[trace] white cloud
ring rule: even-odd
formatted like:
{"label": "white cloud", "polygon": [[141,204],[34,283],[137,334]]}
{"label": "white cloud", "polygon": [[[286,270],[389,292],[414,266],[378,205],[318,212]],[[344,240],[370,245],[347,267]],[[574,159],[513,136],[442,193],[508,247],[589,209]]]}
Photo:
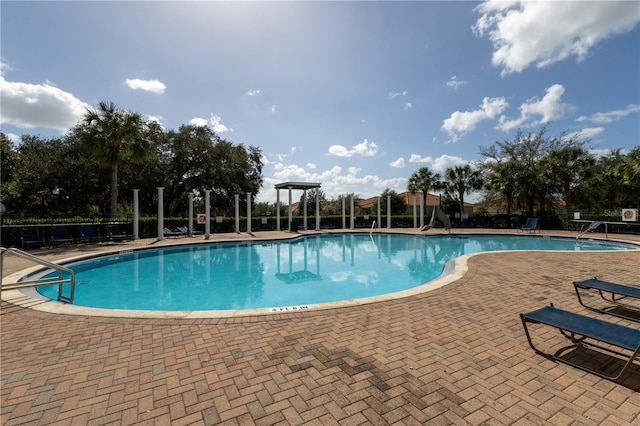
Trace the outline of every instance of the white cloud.
{"label": "white cloud", "polygon": [[228,127],[222,123],[222,120],[220,116],[213,114],[209,120],[203,118],[197,117],[190,120],[189,124],[197,126],[208,126],[216,133],[233,132],[233,129]]}
{"label": "white cloud", "polygon": [[452,87],[455,89],[456,89],[463,85],[468,84],[468,82],[467,81],[457,80],[457,76],[453,75],[446,84],[448,87]]}
{"label": "white cloud", "polygon": [[408,95],[408,93],[407,91],[403,91],[401,92],[389,92],[389,99],[393,99],[397,97],[403,97]]}
{"label": "white cloud", "polygon": [[610,123],[625,117],[630,114],[640,112],[640,105],[630,104],[624,109],[605,112],[598,112],[590,116],[583,116],[579,117],[576,121],[590,121],[596,123]]}
{"label": "white cloud", "polygon": [[577,132],[570,133],[565,135],[565,139],[570,139],[574,138],[581,139],[591,139],[596,136],[602,133],[605,129],[602,127],[596,127],[592,128],[585,128]]}
{"label": "white cloud", "polygon": [[163,127],[162,121],[163,117],[162,116],[148,115],[147,116],[147,121],[155,122],[156,123],[164,130],[164,125]]}
{"label": "white cloud", "polygon": [[516,128],[524,126],[530,126],[547,123],[554,120],[562,117],[566,111],[570,109],[570,105],[562,103],[561,98],[565,90],[563,86],[559,84],[556,84],[546,89],[546,95],[541,99],[534,97],[529,99],[519,107],[521,113],[519,118],[512,120],[508,120],[505,116],[501,116],[499,122],[496,128],[507,132]]}
{"label": "white cloud", "polygon": [[203,127],[208,125],[208,120],[203,118],[194,118],[189,121],[190,126],[191,125],[197,126],[199,127]]}
{"label": "white cloud", "polygon": [[636,1],[517,1],[489,0],[473,9],[482,15],[472,27],[477,36],[487,36],[492,42],[494,49],[491,63],[502,68],[502,75],[522,71],[532,64],[541,68],[573,56],[579,61],[585,58],[591,48],[601,41],[609,37],[629,31],[640,21],[640,9]]}
{"label": "white cloud", "polygon": [[401,157],[389,163],[389,166],[395,168],[404,168],[405,166],[405,161],[403,157]]}
{"label": "white cloud", "polygon": [[210,120],[211,126],[211,127],[216,133],[233,132],[233,129],[228,127],[224,124],[223,125],[222,120],[220,116],[216,115],[212,115]]}
{"label": "white cloud", "polygon": [[412,104],[411,102],[407,102],[409,103],[405,103],[404,108],[406,110],[411,109],[413,105]]}
{"label": "white cloud", "polygon": [[271,113],[275,113],[276,111],[276,105],[272,105],[271,108]]}
{"label": "white cloud", "polygon": [[307,163],[307,168],[312,169],[312,170],[317,168],[317,165],[314,163]]}
{"label": "white cloud", "polygon": [[160,94],[164,93],[166,87],[163,83],[158,80],[153,80],[131,79],[126,79],[126,85],[130,88],[134,90],[141,90],[150,92]]}
{"label": "white cloud", "polygon": [[[323,171],[310,171],[295,164],[289,165],[279,163],[274,166],[274,173],[264,178],[263,186],[258,195],[258,202],[276,202],[276,191],[273,187],[277,184],[288,181],[321,182],[321,189],[326,195],[328,199],[335,199],[339,196],[349,193],[353,193],[363,198],[368,198],[381,194],[387,187],[400,192],[406,190],[407,178],[397,178],[383,179],[375,175],[359,176],[361,168],[351,167],[345,171],[339,165]],[[287,191],[280,191],[280,201],[284,204],[288,203]],[[294,191],[292,197],[294,202],[300,198],[301,191]],[[363,188],[367,188],[366,192],[362,192]]]}
{"label": "white cloud", "polygon": [[260,95],[261,91],[260,89],[249,89],[245,94],[245,96],[252,97]]}
{"label": "white cloud", "polygon": [[410,163],[425,163],[433,161],[433,158],[429,156],[425,157],[422,156],[418,154],[412,154],[409,160]]}
{"label": "white cloud", "polygon": [[356,145],[349,149],[341,145],[333,145],[329,147],[329,155],[337,156],[342,157],[351,157],[357,154],[363,156],[368,157],[376,155],[378,150],[378,146],[374,141],[370,142],[365,138],[362,143]]}
{"label": "white cloud", "polygon": [[5,62],[3,58],[0,58],[0,76],[4,76],[5,71],[9,71],[12,70],[11,66],[7,63]]}
{"label": "white cloud", "polygon": [[48,83],[40,84],[33,84],[7,81],[0,75],[0,100],[2,107],[2,113],[0,117],[0,124],[8,124],[23,128],[43,128],[54,129],[63,133],[75,126],[91,106],[75,97],[70,93],[64,91]]}
{"label": "white cloud", "polygon": [[442,155],[434,160],[432,166],[434,170],[440,173],[444,173],[448,167],[461,166],[468,164],[468,161],[456,156]]}
{"label": "white cloud", "polygon": [[509,106],[505,98],[493,98],[485,97],[479,110],[462,112],[458,111],[454,112],[449,118],[444,120],[441,129],[449,134],[453,142],[457,141],[461,136],[475,129],[477,124],[481,121],[494,118]]}
{"label": "white cloud", "polygon": [[12,133],[8,133],[6,134],[5,134],[8,139],[15,144],[19,143],[21,141],[21,137],[19,135]]}

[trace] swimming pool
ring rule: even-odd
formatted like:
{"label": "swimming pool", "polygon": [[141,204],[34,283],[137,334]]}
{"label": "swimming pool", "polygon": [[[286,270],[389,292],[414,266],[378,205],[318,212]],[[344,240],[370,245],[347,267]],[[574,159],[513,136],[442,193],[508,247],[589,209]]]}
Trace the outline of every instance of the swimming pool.
{"label": "swimming pool", "polygon": [[[564,250],[579,251],[602,250],[626,250],[638,247],[618,243],[533,236],[459,235],[439,236],[351,233],[314,235],[292,240],[199,244],[124,252],[65,265],[77,272],[74,305],[114,309],[164,311],[237,310],[264,308],[275,310],[285,307],[295,309],[330,302],[366,298],[411,289],[433,280],[442,274],[447,261],[466,254],[502,250]],[[57,285],[38,289],[44,296],[55,299],[57,295]]]}

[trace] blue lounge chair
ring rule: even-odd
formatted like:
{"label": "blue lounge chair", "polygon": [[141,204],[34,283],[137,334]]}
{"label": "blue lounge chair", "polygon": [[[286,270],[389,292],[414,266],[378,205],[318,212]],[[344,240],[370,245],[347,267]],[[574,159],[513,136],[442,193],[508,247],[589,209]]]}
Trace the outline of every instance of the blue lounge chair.
{"label": "blue lounge chair", "polygon": [[73,243],[74,239],[70,237],[67,228],[63,226],[56,226],[50,228],[51,237],[50,241],[52,245],[67,244]]}
{"label": "blue lounge chair", "polygon": [[190,236],[194,235],[198,235],[202,234],[202,232],[194,229],[193,228],[191,232],[189,232],[189,228],[186,226],[180,226],[182,227],[177,227],[176,229],[181,232],[185,235]]}
{"label": "blue lounge chair", "polygon": [[167,227],[166,226],[163,230],[163,235],[166,237],[182,237],[187,236],[187,233],[185,233],[181,231],[174,231]]}
{"label": "blue lounge chair", "polygon": [[538,222],[538,218],[528,218],[526,223],[522,226],[519,228],[517,228],[517,232],[521,232],[520,231],[524,232],[526,231],[530,233],[535,233],[536,229],[540,233],[540,229],[537,223]]}
{"label": "blue lounge chair", "polygon": [[28,249],[34,247],[42,247],[45,245],[45,241],[41,237],[36,229],[21,229],[21,243],[23,248]]}
{"label": "blue lounge chair", "polygon": [[93,230],[93,227],[85,225],[80,225],[78,229],[80,235],[79,242],[98,242],[103,240],[100,236],[96,236]]}
{"label": "blue lounge chair", "polygon": [[[610,380],[618,380],[633,365],[640,352],[640,330],[555,308],[551,305],[528,313],[520,314],[521,319],[529,345],[537,354],[580,369]],[[528,326],[530,324],[540,324],[556,328],[561,332],[563,336],[570,340],[571,344],[552,353],[545,352],[539,349],[534,345]],[[602,352],[612,354],[618,361],[622,361],[623,365],[610,374],[603,372],[601,368],[590,368],[584,363],[575,362],[570,359],[571,351],[579,348],[597,349]],[[610,366],[611,362],[607,361],[605,366]]]}
{"label": "blue lounge chair", "polygon": [[[640,287],[634,287],[600,280],[596,278],[580,281],[574,281],[573,284],[579,301],[581,305],[591,310],[598,312],[612,315],[635,321],[640,321]],[[601,299],[606,302],[606,306],[587,305],[581,296],[581,289],[583,293],[598,293]],[[631,301],[635,300],[635,304],[623,303],[622,300]]]}
{"label": "blue lounge chair", "polygon": [[123,233],[118,227],[112,226],[108,226],[107,229],[109,240],[116,242],[125,241],[133,239],[133,237],[134,236]]}

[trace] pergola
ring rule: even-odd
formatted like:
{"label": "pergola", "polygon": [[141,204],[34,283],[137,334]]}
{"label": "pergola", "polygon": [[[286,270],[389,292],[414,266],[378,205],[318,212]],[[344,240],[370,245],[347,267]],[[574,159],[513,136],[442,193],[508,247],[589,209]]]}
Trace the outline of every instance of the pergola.
{"label": "pergola", "polygon": [[[285,183],[276,184],[275,188],[277,192],[276,210],[277,214],[277,230],[281,231],[280,218],[280,189],[288,189],[289,205],[289,211],[288,230],[291,231],[293,217],[292,210],[292,190],[304,190],[304,204],[303,208],[304,222],[303,226],[306,230],[307,222],[307,199],[306,194],[307,190],[321,187],[321,183],[305,182],[283,182]],[[316,222],[315,224],[316,230],[320,230],[320,194],[318,190],[316,194]]]}

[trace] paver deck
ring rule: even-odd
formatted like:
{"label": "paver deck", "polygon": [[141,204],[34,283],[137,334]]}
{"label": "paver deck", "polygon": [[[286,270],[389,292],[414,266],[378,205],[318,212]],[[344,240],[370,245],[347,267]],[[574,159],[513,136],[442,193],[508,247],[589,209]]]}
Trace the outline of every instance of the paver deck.
{"label": "paver deck", "polygon": [[[69,425],[140,424],[144,425],[277,424],[357,425],[362,424],[548,424],[559,425],[638,424],[640,420],[640,367],[634,368],[622,383],[614,383],[537,355],[528,346],[518,314],[552,302],[558,307],[595,316],[578,304],[571,281],[595,276],[610,281],[640,285],[640,251],[628,252],[523,252],[482,254],[469,259],[467,273],[457,281],[436,290],[399,299],[337,309],[245,317],[196,319],[135,319],[62,315],[32,310],[2,301],[1,315],[0,418],[3,425],[52,424]],[[49,260],[109,249],[99,245],[35,250]],[[5,276],[25,265],[7,262]],[[640,236],[621,237],[638,242]],[[145,245],[149,241],[137,241],[130,244]]]}

